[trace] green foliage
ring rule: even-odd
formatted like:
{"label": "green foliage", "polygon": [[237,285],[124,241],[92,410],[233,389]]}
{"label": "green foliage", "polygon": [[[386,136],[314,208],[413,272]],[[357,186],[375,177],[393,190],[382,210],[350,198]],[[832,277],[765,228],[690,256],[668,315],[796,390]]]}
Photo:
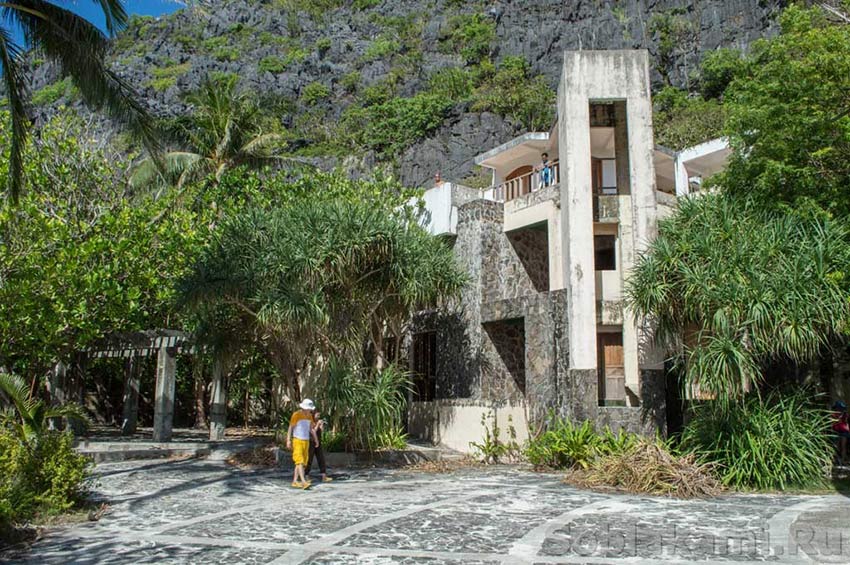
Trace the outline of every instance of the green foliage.
{"label": "green foliage", "polygon": [[274,0],[275,5],[291,14],[297,15],[299,12],[309,14],[313,19],[320,20],[324,18],[328,13],[340,8],[343,4],[343,0]]}
{"label": "green foliage", "polygon": [[63,98],[72,98],[78,96],[78,91],[69,77],[62,80],[52,83],[33,93],[31,101],[34,105],[43,106],[52,104]]}
{"label": "green foliage", "polygon": [[454,16],[449,19],[447,29],[440,41],[444,49],[461,55],[465,60],[467,64],[477,64],[489,56],[492,44],[496,37],[495,24],[489,17],[477,14],[466,14]]}
{"label": "green foliage", "polygon": [[[502,432],[496,420],[496,413],[492,410],[489,415],[483,413],[481,417],[481,424],[484,434],[481,442],[470,442],[470,446],[481,461],[487,464],[497,464],[506,460],[512,460],[517,458],[520,448],[516,440],[516,431],[512,423],[512,418],[508,416],[508,432],[509,438],[506,442],[501,436]],[[492,426],[488,426],[488,419],[492,419]]]}
{"label": "green foliage", "polygon": [[305,367],[315,355],[332,356],[351,361],[362,358],[362,346],[380,323],[398,323],[420,304],[458,293],[465,280],[446,244],[420,228],[405,204],[413,194],[387,178],[353,181],[340,175],[315,172],[287,186],[276,208],[270,211],[252,207],[224,222],[220,234],[205,251],[181,286],[182,300],[201,318],[207,320],[208,333],[199,332],[201,339],[221,343],[240,343],[247,339],[267,353],[280,375],[285,377],[290,399],[300,397],[296,368]]}
{"label": "green foliage", "polygon": [[361,83],[361,76],[360,72],[356,71],[352,71],[343,76],[340,83],[344,90],[349,93],[355,93],[358,89]]}
{"label": "green foliage", "polygon": [[362,62],[369,62],[381,59],[389,58],[398,53],[401,48],[400,42],[392,38],[381,36],[369,44],[364,53],[362,58]]}
{"label": "green foliage", "polygon": [[[49,366],[108,331],[126,331],[159,326],[164,322],[172,289],[168,277],[179,276],[196,233],[179,215],[157,226],[148,225],[167,203],[142,200],[129,207],[120,175],[123,158],[104,149],[93,149],[87,142],[89,135],[80,121],[63,114],[43,126],[40,136],[26,147],[26,172],[30,189],[17,208],[7,206],[0,209],[0,317],[0,357],[7,368],[23,375],[43,375]],[[0,160],[0,190],[6,190],[8,158]],[[8,129],[0,125],[0,145],[8,150]]]}
{"label": "green foliage", "polygon": [[375,7],[380,4],[381,0],[354,0],[352,5],[355,10],[367,10]]}
{"label": "green foliage", "polygon": [[286,63],[283,58],[273,55],[262,57],[258,64],[258,68],[261,72],[280,73],[286,70]]}
{"label": "green foliage", "polygon": [[331,428],[340,440],[345,441],[348,448],[353,450],[406,449],[407,437],[402,430],[402,424],[407,404],[407,397],[410,387],[410,375],[393,365],[371,373],[356,366],[334,358],[318,385],[317,401],[323,415],[330,416]]}
{"label": "green foliage", "polygon": [[327,37],[322,37],[316,41],[316,48],[320,55],[324,55],[331,48],[332,44],[331,39]]}
{"label": "green foliage", "polygon": [[493,76],[486,80],[474,93],[473,111],[488,111],[511,117],[531,130],[542,129],[548,131],[554,119],[554,107],[555,93],[547,84],[543,75],[531,76],[531,69],[527,62],[520,57],[509,56],[504,59]]}
{"label": "green foliage", "polygon": [[805,211],[767,211],[753,201],[718,194],[710,194],[680,201],[677,213],[660,224],[659,236],[639,260],[627,284],[628,301],[637,314],[651,316],[657,324],[657,339],[674,351],[681,350],[685,382],[719,398],[739,398],[748,384],[761,382],[763,363],[776,358],[804,363],[811,360],[846,328],[850,315],[850,276],[850,235],[848,223]]}
{"label": "green foliage", "polygon": [[312,106],[330,97],[331,91],[329,87],[319,82],[313,82],[308,84],[302,89],[300,98],[301,102],[307,106]]}
{"label": "green foliage", "polygon": [[708,54],[701,63],[699,78],[699,92],[705,99],[720,98],[737,75],[745,71],[743,58],[741,52],[733,49],[719,49]]}
{"label": "green foliage", "polygon": [[89,475],[91,462],[73,449],[73,436],[69,433],[45,432],[37,437],[37,441],[24,442],[7,428],[0,426],[0,535],[9,528],[40,515],[54,515],[68,511],[84,500],[90,483]]}
{"label": "green foliage", "polygon": [[764,207],[784,203],[799,207],[811,202],[837,216],[847,217],[850,213],[850,114],[847,95],[850,90],[850,25],[831,23],[820,8],[803,9],[794,5],[785,10],[780,18],[781,32],[778,36],[756,42],[745,60],[745,71],[735,77],[724,97],[728,112],[727,129],[734,151],[726,172],[718,182],[731,193],[754,195]]}
{"label": "green foliage", "polygon": [[435,72],[429,77],[428,84],[428,92],[437,95],[441,96],[453,101],[462,101],[470,98],[473,90],[473,78],[469,72],[463,69],[455,67],[446,67]]}
{"label": "green foliage", "polygon": [[350,107],[344,113],[342,126],[354,143],[359,146],[374,149],[386,155],[395,156],[416,141],[436,130],[442,123],[452,105],[452,101],[438,95],[420,94],[409,98],[393,98],[385,102],[364,108]]}
{"label": "green foliage", "polygon": [[209,38],[203,41],[202,45],[203,49],[219,61],[235,61],[239,59],[240,53],[240,49],[236,46],[231,44],[231,38],[227,35],[222,35]]}
{"label": "green foliage", "polygon": [[726,114],[725,107],[716,99],[705,99],[700,96],[689,96],[685,91],[671,87],[665,87],[653,99],[655,112],[653,118],[656,143],[674,150],[680,150],[722,136]]}
{"label": "green foliage", "polygon": [[586,420],[580,426],[569,420],[550,416],[545,431],[529,441],[524,451],[526,457],[534,466],[558,469],[571,468],[587,468],[598,456],[619,454],[630,448],[637,442],[638,436],[621,430],[616,433],[607,428],[600,434],[596,432],[591,422]]}
{"label": "green foliage", "polygon": [[148,83],[152,88],[158,92],[162,92],[167,90],[176,84],[177,78],[189,71],[191,67],[191,63],[187,62],[182,64],[170,64],[164,67],[155,67],[151,69],[151,73],[154,78]]}
{"label": "green foliage", "polygon": [[807,390],[781,394],[773,393],[764,398],[752,394],[744,402],[726,406],[713,402],[698,405],[682,436],[682,449],[695,455],[700,462],[713,464],[720,479],[725,485],[741,489],[784,490],[790,487],[808,487],[821,485],[824,481],[834,450],[828,434],[830,417],[826,411],[814,405]]}

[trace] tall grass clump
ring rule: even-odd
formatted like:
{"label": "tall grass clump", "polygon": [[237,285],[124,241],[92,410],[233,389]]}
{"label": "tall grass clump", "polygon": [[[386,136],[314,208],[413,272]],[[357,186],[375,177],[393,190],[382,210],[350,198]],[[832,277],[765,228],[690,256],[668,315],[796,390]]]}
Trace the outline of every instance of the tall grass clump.
{"label": "tall grass clump", "polygon": [[525,448],[525,456],[534,467],[558,469],[575,468],[587,469],[598,456],[621,454],[638,441],[639,436],[620,430],[615,433],[606,427],[602,432],[597,432],[590,421],[577,424],[569,420],[550,415],[546,430],[530,440]]}
{"label": "tall grass clump", "polygon": [[794,393],[772,393],[763,398],[755,394],[737,402],[709,402],[696,407],[691,420],[684,429],[681,446],[684,452],[693,454],[699,462],[712,464],[718,477],[724,485],[740,489],[783,490],[789,487],[808,487],[822,485],[831,458],[832,446],[828,435],[829,413],[812,404],[811,397],[804,390]]}

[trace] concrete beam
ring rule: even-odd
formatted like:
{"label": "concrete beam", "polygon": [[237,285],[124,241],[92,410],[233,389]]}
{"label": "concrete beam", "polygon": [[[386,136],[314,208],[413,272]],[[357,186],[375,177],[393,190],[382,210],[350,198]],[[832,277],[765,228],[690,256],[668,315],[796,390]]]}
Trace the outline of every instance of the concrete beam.
{"label": "concrete beam", "polygon": [[157,442],[167,442],[171,440],[172,434],[174,403],[176,380],[176,353],[173,349],[166,347],[161,347],[158,353],[157,361],[154,409],[154,421],[153,440]]}

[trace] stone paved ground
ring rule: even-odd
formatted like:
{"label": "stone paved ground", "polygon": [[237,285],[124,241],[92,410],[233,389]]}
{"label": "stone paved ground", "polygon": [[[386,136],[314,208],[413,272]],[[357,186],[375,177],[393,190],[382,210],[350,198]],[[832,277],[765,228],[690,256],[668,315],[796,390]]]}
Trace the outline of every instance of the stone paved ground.
{"label": "stone paved ground", "polygon": [[306,492],[288,488],[289,477],[281,471],[245,472],[214,461],[191,460],[148,463],[132,462],[99,465],[97,494],[110,501],[111,511],[101,521],[54,531],[15,561],[21,563],[197,563],[352,564],[421,563],[435,565],[510,563],[719,563],[765,561],[780,563],[850,563],[850,501],[840,495],[814,496],[737,495],[706,501],[688,501],[585,492],[561,484],[557,476],[535,474],[511,468],[472,469],[433,475],[403,471],[352,471],[347,479],[319,485]]}

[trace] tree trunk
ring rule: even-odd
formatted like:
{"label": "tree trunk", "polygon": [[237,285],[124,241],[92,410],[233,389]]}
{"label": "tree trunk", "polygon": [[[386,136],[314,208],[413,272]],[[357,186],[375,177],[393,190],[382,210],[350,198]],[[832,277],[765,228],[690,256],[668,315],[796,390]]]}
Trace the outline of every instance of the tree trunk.
{"label": "tree trunk", "polygon": [[201,360],[196,358],[193,364],[194,392],[195,418],[194,429],[207,429],[205,396],[206,386],[206,380],[204,376],[204,364]]}

